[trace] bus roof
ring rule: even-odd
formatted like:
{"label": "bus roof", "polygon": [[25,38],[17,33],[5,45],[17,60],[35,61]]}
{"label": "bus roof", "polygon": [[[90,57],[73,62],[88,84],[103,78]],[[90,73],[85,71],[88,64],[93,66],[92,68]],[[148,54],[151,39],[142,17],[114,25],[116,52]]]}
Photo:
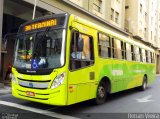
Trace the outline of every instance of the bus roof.
{"label": "bus roof", "polygon": [[[154,49],[148,46],[144,45],[144,43],[139,42],[141,41],[136,41],[136,39],[135,39],[130,35],[131,36],[127,35],[123,34],[123,35],[118,32],[119,31],[115,32],[113,31],[98,25],[89,21],[72,14],[71,15],[67,13],[63,13],[61,14],[57,14],[49,15],[37,18],[33,20],[31,20],[27,22],[26,22],[20,26],[18,33],[26,32],[25,31],[25,26],[31,27],[29,30],[31,31],[36,29],[35,26],[41,25],[40,26],[42,25],[39,24],[43,22],[41,21],[46,21],[46,24],[51,22],[53,23],[52,25],[61,27],[65,27],[67,24],[69,16],[76,18],[77,19],[73,19],[77,22],[79,22],[84,25],[91,27],[95,29],[99,32],[102,32],[110,35],[116,38],[120,38],[119,39],[131,44],[132,44],[150,51],[154,52]],[[47,21],[51,19],[52,19],[54,18],[58,19],[59,22],[57,24],[57,21],[54,21],[54,23],[51,21]],[[42,27],[37,27],[37,29],[39,28],[44,28]],[[47,28],[50,25],[46,25]],[[32,25],[33,25],[33,29],[32,30]]]}
{"label": "bus roof", "polygon": [[127,43],[135,45],[146,50],[148,50],[153,52],[156,51],[152,48],[139,41],[135,41],[137,40],[135,39],[130,35],[131,36],[126,35],[122,35],[119,33],[117,32],[119,31],[115,32],[103,27],[89,21],[84,19],[72,14],[71,17],[75,17],[74,21],[75,19],[75,21],[87,26],[97,30],[99,32],[105,33],[121,40],[126,42]]}

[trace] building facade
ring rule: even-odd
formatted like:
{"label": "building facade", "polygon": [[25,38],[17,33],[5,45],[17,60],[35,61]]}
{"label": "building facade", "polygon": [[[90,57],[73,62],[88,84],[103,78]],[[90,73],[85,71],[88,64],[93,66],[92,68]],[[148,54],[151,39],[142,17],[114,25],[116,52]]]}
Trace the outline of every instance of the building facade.
{"label": "building facade", "polygon": [[160,48],[160,29],[159,31],[160,25],[160,10],[159,3],[160,5],[160,0],[87,0],[89,1],[83,0],[67,0],[70,2],[101,18],[120,28],[130,33],[134,36],[136,36],[142,40],[149,43],[153,46],[159,48]]}
{"label": "building facade", "polygon": [[101,18],[102,19],[103,19],[120,28],[124,29],[125,11],[125,0],[68,0],[68,1],[73,3],[78,6]]}
{"label": "building facade", "polygon": [[[149,45],[154,47],[158,49],[160,48],[160,10],[159,6],[160,4],[160,0],[126,0],[125,5],[125,29],[128,33],[129,32],[138,38],[149,44]],[[160,65],[159,60],[160,62],[159,52],[157,52],[157,73],[160,73]]]}
{"label": "building facade", "polygon": [[[160,50],[160,9],[159,4],[160,6],[160,0],[37,0],[36,15],[35,17],[43,16],[49,13],[65,13],[65,12],[74,14],[104,27],[117,31],[117,30],[110,28],[113,27],[122,33],[130,34],[156,48]],[[14,47],[9,45],[5,47],[6,49],[3,49],[4,45],[3,41],[5,34],[16,33],[18,28],[20,24],[24,22],[32,19],[33,11],[35,0],[0,0],[0,47],[3,46],[0,49],[0,65],[2,65],[0,69],[0,74],[4,76],[4,72],[6,71],[7,62],[11,62],[11,57],[13,54],[7,51],[7,47],[9,49]],[[159,70],[160,64],[160,56],[157,54],[157,70],[160,74]],[[11,40],[11,43],[7,43],[12,44]]]}
{"label": "building facade", "polygon": [[[124,30],[134,36],[134,37],[143,41],[149,45],[154,47],[158,49],[160,49],[160,9],[159,4],[160,6],[160,0],[94,0],[91,2],[88,0],[88,3],[90,7],[90,9],[86,9],[90,12],[98,16],[116,26]],[[157,73],[160,73],[160,59],[159,52],[157,52]],[[68,0],[72,2],[74,1],[74,4],[80,5],[77,3],[81,3],[80,7],[85,8],[83,0],[79,0],[75,1],[73,0]]]}

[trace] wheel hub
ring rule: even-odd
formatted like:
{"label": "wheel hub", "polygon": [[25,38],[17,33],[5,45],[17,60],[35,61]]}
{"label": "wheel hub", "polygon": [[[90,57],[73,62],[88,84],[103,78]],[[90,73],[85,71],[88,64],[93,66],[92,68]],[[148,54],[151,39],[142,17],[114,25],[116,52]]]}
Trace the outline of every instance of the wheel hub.
{"label": "wheel hub", "polygon": [[100,86],[98,90],[98,95],[101,99],[102,98],[105,96],[105,91],[104,87]]}

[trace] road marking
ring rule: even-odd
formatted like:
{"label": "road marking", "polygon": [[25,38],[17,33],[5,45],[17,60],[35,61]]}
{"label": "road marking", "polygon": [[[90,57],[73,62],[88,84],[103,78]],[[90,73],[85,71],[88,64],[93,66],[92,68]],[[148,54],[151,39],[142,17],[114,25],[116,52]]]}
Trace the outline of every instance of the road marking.
{"label": "road marking", "polygon": [[148,95],[148,96],[138,99],[135,99],[139,102],[137,103],[144,103],[153,101],[155,101],[151,99],[152,97],[152,95]]}
{"label": "road marking", "polygon": [[0,104],[3,105],[12,107],[24,110],[32,112],[41,114],[47,116],[58,118],[63,119],[80,119],[78,118],[66,115],[60,114],[46,110],[39,109],[35,108],[22,105],[10,102],[0,100]]}

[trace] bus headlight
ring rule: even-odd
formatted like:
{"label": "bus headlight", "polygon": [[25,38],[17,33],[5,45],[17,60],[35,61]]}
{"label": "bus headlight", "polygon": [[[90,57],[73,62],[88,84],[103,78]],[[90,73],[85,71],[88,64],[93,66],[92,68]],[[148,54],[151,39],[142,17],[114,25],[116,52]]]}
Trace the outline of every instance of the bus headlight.
{"label": "bus headlight", "polygon": [[51,86],[51,89],[53,89],[59,86],[64,82],[65,74],[66,73],[61,73],[63,74],[58,75],[53,82]]}
{"label": "bus headlight", "polygon": [[12,82],[16,83],[16,79],[15,76],[11,73],[10,72],[10,77],[12,81]]}

